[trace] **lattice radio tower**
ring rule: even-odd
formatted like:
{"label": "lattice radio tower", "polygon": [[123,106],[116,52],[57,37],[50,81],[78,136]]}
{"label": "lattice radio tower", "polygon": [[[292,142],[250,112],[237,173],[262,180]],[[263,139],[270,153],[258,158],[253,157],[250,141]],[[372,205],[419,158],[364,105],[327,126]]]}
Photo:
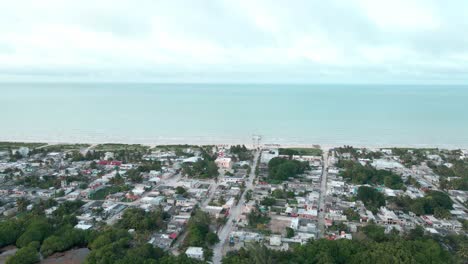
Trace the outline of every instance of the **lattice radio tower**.
{"label": "lattice radio tower", "polygon": [[252,135],[252,144],[254,149],[259,148],[260,146],[261,141],[262,137],[261,135]]}

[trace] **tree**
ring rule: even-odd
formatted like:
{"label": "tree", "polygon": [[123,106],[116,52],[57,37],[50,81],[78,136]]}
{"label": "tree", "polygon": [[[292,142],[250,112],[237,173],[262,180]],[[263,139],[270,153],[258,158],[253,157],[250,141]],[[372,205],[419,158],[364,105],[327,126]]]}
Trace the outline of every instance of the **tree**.
{"label": "tree", "polygon": [[345,209],[343,213],[345,214],[343,215],[346,215],[348,220],[351,221],[357,221],[361,218],[360,217],[359,213],[352,209],[352,208],[349,208]]}
{"label": "tree", "polygon": [[123,212],[122,217],[116,225],[118,227],[125,229],[134,229],[137,231],[146,231],[159,229],[164,226],[164,221],[165,216],[163,212],[159,210],[148,212],[142,209],[136,208],[130,208]]}
{"label": "tree", "polygon": [[188,231],[184,244],[186,246],[191,246],[206,247],[210,246],[220,240],[217,235],[210,231],[211,218],[207,213],[200,210],[196,210],[194,214],[190,219],[187,226]]}
{"label": "tree", "polygon": [[178,194],[182,195],[186,193],[186,189],[184,187],[180,186],[177,186],[175,192],[176,190],[176,194]]}
{"label": "tree", "polygon": [[294,177],[305,172],[309,167],[308,162],[302,162],[295,160],[291,160],[277,157],[270,160],[268,164],[269,176],[269,180],[282,181],[286,180],[290,177]]}
{"label": "tree", "polygon": [[287,238],[291,238],[294,237],[295,234],[294,229],[290,228],[291,227],[286,227],[286,236]]}
{"label": "tree", "polygon": [[208,233],[207,233],[205,238],[208,245],[212,246],[213,245],[219,242],[220,241],[218,237],[215,233],[211,232],[210,232]]}
{"label": "tree", "polygon": [[362,230],[366,235],[369,238],[377,242],[381,242],[386,240],[385,229],[386,228],[377,225],[373,223],[370,223],[362,228]]}
{"label": "tree", "polygon": [[402,180],[400,176],[390,171],[384,170],[378,170],[370,165],[362,165],[358,162],[350,160],[340,160],[337,165],[337,166],[346,170],[341,172],[341,176],[350,179],[353,183],[358,184],[363,184],[384,185],[389,188],[394,189],[401,189],[404,185]]}
{"label": "tree", "polygon": [[76,246],[87,246],[87,240],[86,233],[88,232],[78,229],[76,229],[70,226],[67,226],[58,231],[55,235],[50,236],[44,240],[40,249],[41,254],[46,257],[56,252],[62,252]]}
{"label": "tree", "polygon": [[449,219],[451,218],[451,214],[449,210],[441,207],[436,207],[434,210],[434,216],[437,218],[445,219]]}
{"label": "tree", "polygon": [[0,222],[0,247],[3,247],[9,245],[14,244],[23,231],[23,226],[18,220],[14,219],[11,219]]}
{"label": "tree", "polygon": [[16,202],[18,209],[19,212],[23,212],[26,211],[28,204],[29,206],[29,201],[25,198],[23,197],[16,199]]}
{"label": "tree", "polygon": [[248,202],[252,199],[252,195],[253,191],[252,190],[248,190],[245,195],[245,199],[247,203]]}
{"label": "tree", "polygon": [[10,257],[6,260],[6,264],[31,264],[39,262],[40,258],[38,252],[34,243],[32,243],[20,249],[14,255]]}
{"label": "tree", "polygon": [[408,236],[409,239],[413,240],[421,238],[424,236],[424,228],[419,225],[418,224],[415,228],[410,230]]}
{"label": "tree", "polygon": [[265,196],[267,197],[262,198],[264,199],[259,203],[262,205],[267,206],[271,206],[275,205],[276,201],[276,199],[271,197]]}
{"label": "tree", "polygon": [[40,243],[41,242],[49,235],[51,231],[51,227],[44,218],[36,218],[32,219],[27,227],[25,232],[17,239],[16,244],[19,248],[24,247],[28,245],[32,242],[36,241]]}
{"label": "tree", "polygon": [[374,212],[376,212],[380,207],[385,205],[385,199],[384,195],[373,188],[372,187],[364,186],[360,186],[358,189],[357,195],[357,199],[361,200],[368,209]]}

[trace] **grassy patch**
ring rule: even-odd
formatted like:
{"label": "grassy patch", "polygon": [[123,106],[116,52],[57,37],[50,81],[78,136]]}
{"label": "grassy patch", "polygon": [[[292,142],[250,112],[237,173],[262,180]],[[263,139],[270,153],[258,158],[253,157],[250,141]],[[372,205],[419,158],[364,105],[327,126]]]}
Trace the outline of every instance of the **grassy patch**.
{"label": "grassy patch", "polygon": [[153,148],[153,150],[173,151],[180,150],[184,150],[188,148],[196,149],[200,149],[200,146],[194,145],[182,144],[180,145],[158,145]]}
{"label": "grassy patch", "polygon": [[86,148],[90,146],[89,144],[59,144],[55,145],[50,145],[42,148],[46,151],[49,152],[59,152],[68,151],[79,150],[83,148]]}
{"label": "grassy patch", "polygon": [[321,156],[323,152],[321,149],[317,148],[280,148],[279,150],[279,154],[282,155],[291,155],[310,156]]}
{"label": "grassy patch", "polygon": [[27,147],[31,149],[46,145],[48,144],[44,143],[34,143],[16,142],[0,142],[0,150],[19,149],[17,148],[23,147]]}
{"label": "grassy patch", "polygon": [[118,151],[122,150],[139,151],[146,151],[151,147],[138,144],[119,144],[111,143],[107,143],[105,144],[100,144],[94,147],[93,149],[97,151]]}
{"label": "grassy patch", "polygon": [[119,192],[124,192],[130,190],[130,186],[110,186],[99,190],[90,195],[90,199],[93,200],[103,200],[105,199],[107,195]]}

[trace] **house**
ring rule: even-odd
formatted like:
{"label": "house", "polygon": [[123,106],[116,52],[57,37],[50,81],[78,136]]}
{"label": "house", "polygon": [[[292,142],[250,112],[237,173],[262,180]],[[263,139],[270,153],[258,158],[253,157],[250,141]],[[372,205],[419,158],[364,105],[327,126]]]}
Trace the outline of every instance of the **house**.
{"label": "house", "polygon": [[104,159],[105,160],[113,160],[114,158],[114,153],[112,152],[105,152]]}
{"label": "house", "polygon": [[279,235],[272,235],[270,238],[270,246],[281,246],[281,236]]}
{"label": "house", "polygon": [[318,214],[317,210],[314,209],[310,210],[306,210],[301,208],[301,209],[298,210],[298,216],[302,218],[311,219],[312,219],[316,218]]}
{"label": "house", "polygon": [[245,178],[243,176],[239,176],[236,175],[232,176],[225,176],[224,178],[224,182],[229,183],[239,183],[244,182]]}
{"label": "house", "polygon": [[185,253],[189,258],[197,259],[199,260],[203,260],[203,253],[204,255],[203,248],[201,247],[188,247]]}
{"label": "house", "polygon": [[398,216],[392,211],[384,207],[381,207],[379,212],[377,215],[376,222],[377,224],[392,225],[400,224],[400,222]]}
{"label": "house", "polygon": [[279,156],[279,149],[275,148],[276,149],[264,150],[262,151],[261,156],[261,163],[267,163],[272,159]]}
{"label": "house", "polygon": [[218,218],[222,216],[222,211],[225,209],[221,206],[211,206],[209,205],[204,208],[204,211],[208,212],[208,213],[216,218]]}
{"label": "house", "polygon": [[215,162],[219,168],[222,168],[227,169],[231,168],[232,164],[232,162],[231,158],[227,157],[218,157],[215,161]]}
{"label": "house", "polygon": [[83,230],[87,230],[91,228],[92,226],[93,225],[87,224],[84,222],[79,222],[75,227],[75,228]]}
{"label": "house", "polygon": [[165,197],[163,196],[152,197],[146,196],[148,197],[144,197],[140,200],[141,202],[142,203],[154,205],[160,205],[165,199]]}

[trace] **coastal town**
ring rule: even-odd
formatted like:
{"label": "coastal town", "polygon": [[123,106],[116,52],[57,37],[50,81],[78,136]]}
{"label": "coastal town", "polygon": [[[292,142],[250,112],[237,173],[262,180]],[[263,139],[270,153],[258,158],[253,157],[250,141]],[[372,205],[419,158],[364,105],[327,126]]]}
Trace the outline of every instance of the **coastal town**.
{"label": "coastal town", "polygon": [[[449,150],[434,148],[356,148],[349,146],[326,148],[316,145],[304,147],[290,147],[273,144],[233,145],[159,145],[155,146],[116,144],[57,144],[0,142],[0,263],[139,263],[137,258],[153,258],[167,261],[162,263],[236,263],[253,246],[268,252],[288,252],[317,241],[360,241],[369,240],[378,243],[398,237],[413,240],[423,237],[435,242],[427,250],[433,252],[435,259],[448,253],[454,258],[450,261],[462,263],[467,261],[468,199],[468,150],[458,149]],[[328,263],[342,263],[336,260]]]}

